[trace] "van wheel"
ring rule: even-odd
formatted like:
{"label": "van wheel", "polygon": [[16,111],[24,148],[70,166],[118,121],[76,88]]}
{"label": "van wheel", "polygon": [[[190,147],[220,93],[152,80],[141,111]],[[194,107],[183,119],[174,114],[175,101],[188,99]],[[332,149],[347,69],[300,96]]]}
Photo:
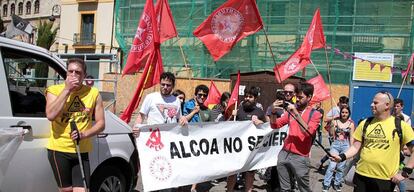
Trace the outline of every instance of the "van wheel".
{"label": "van wheel", "polygon": [[126,189],[126,181],[125,177],[120,170],[114,167],[110,166],[107,166],[100,168],[92,180],[91,185],[91,192],[124,192]]}

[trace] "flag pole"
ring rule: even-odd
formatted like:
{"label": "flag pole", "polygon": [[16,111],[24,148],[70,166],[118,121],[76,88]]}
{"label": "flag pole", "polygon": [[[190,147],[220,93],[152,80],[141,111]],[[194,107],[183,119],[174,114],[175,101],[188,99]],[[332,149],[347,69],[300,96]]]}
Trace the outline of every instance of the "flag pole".
{"label": "flag pole", "polygon": [[397,96],[398,99],[400,95],[404,84],[407,79],[408,75],[410,75],[411,68],[413,67],[412,65],[414,58],[414,53],[413,53],[410,58],[409,61],[406,71],[406,73],[404,77]]}
{"label": "flag pole", "polygon": [[327,47],[325,46],[324,45],[325,55],[327,67],[327,74],[329,85],[329,90],[331,95],[330,104],[331,109],[333,106],[333,99],[332,86],[330,72],[331,74],[330,67],[330,66],[328,58]]}
{"label": "flag pole", "polygon": [[188,75],[188,79],[191,80],[192,75],[190,73],[189,68],[186,57],[183,50],[180,37],[178,35],[177,33],[177,35],[178,43],[181,55],[183,59],[184,63],[184,65],[188,74],[186,75]]}
{"label": "flag pole", "polygon": [[[263,29],[265,35],[266,41],[269,47],[270,52],[272,56],[273,61],[276,67],[276,65],[277,65],[275,57],[271,46],[270,41],[269,41],[267,32],[264,26]],[[281,81],[281,76],[278,70],[276,70],[276,72],[278,76],[280,82],[282,86],[283,88],[284,86],[284,84],[282,80]]]}
{"label": "flag pole", "polygon": [[409,71],[408,70],[406,75],[405,75],[400,87],[399,90],[397,97],[398,98],[399,98],[403,87],[408,75]]}
{"label": "flag pole", "polygon": [[[233,109],[237,111],[238,101],[239,100],[236,100],[235,103],[235,109]],[[236,117],[237,115],[238,114],[234,115],[233,120],[234,121],[236,121]],[[232,113],[233,113],[233,112],[232,111]]]}
{"label": "flag pole", "polygon": [[320,75],[319,71],[317,69],[312,60],[310,60],[311,63],[318,75]]}

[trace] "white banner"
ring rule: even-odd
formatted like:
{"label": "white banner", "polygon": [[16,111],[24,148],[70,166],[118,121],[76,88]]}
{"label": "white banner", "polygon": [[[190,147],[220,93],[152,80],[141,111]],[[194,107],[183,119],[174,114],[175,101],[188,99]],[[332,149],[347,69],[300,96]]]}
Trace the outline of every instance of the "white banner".
{"label": "white banner", "polygon": [[23,140],[23,129],[21,128],[0,128],[0,186],[1,184],[8,167],[10,161],[20,145]]}
{"label": "white banner", "polygon": [[287,125],[281,129],[273,130],[268,123],[256,127],[251,121],[228,121],[216,123],[199,123],[189,124],[186,128],[175,124],[150,125],[142,127],[140,136],[137,140],[143,186],[145,191],[150,191],[181,186],[217,179],[241,172],[273,166],[277,164],[277,156],[283,145],[283,141],[287,136]]}

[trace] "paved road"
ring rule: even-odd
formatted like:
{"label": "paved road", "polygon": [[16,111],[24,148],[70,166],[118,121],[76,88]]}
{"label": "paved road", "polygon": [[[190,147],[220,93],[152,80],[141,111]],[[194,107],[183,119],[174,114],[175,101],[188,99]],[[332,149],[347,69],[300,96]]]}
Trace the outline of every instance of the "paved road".
{"label": "paved road", "polygon": [[[313,146],[311,153],[311,164],[310,179],[310,183],[312,191],[316,192],[321,191],[322,181],[324,176],[322,173],[318,172],[316,167],[319,161],[324,154],[323,150],[319,147]],[[208,182],[201,184],[199,184],[197,188],[198,192],[203,192],[207,191],[216,192],[223,192],[227,189],[225,187],[227,183],[223,180],[218,184],[220,185],[215,186]],[[254,191],[261,192],[268,192],[268,186],[261,180],[259,178],[256,173],[254,185]],[[414,192],[414,179],[413,177],[406,181],[407,185],[407,192]],[[345,185],[342,189],[343,192],[352,192],[353,188]],[[143,191],[140,179],[138,182],[138,186],[136,187],[136,191]],[[190,192],[189,186],[180,191]],[[325,146],[328,146],[328,143],[324,143]],[[334,191],[331,187],[330,191]]]}

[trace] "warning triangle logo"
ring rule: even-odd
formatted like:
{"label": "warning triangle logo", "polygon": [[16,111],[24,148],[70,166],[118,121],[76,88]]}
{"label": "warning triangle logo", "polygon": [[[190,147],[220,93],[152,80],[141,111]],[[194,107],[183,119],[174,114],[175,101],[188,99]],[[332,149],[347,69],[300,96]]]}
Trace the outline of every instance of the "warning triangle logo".
{"label": "warning triangle logo", "polygon": [[79,96],[75,96],[75,97],[69,107],[68,111],[71,112],[79,112],[83,111],[84,108],[85,110],[85,105],[83,103],[80,99]]}
{"label": "warning triangle logo", "polygon": [[367,136],[367,138],[372,138],[385,139],[386,137],[381,125],[379,123]]}

